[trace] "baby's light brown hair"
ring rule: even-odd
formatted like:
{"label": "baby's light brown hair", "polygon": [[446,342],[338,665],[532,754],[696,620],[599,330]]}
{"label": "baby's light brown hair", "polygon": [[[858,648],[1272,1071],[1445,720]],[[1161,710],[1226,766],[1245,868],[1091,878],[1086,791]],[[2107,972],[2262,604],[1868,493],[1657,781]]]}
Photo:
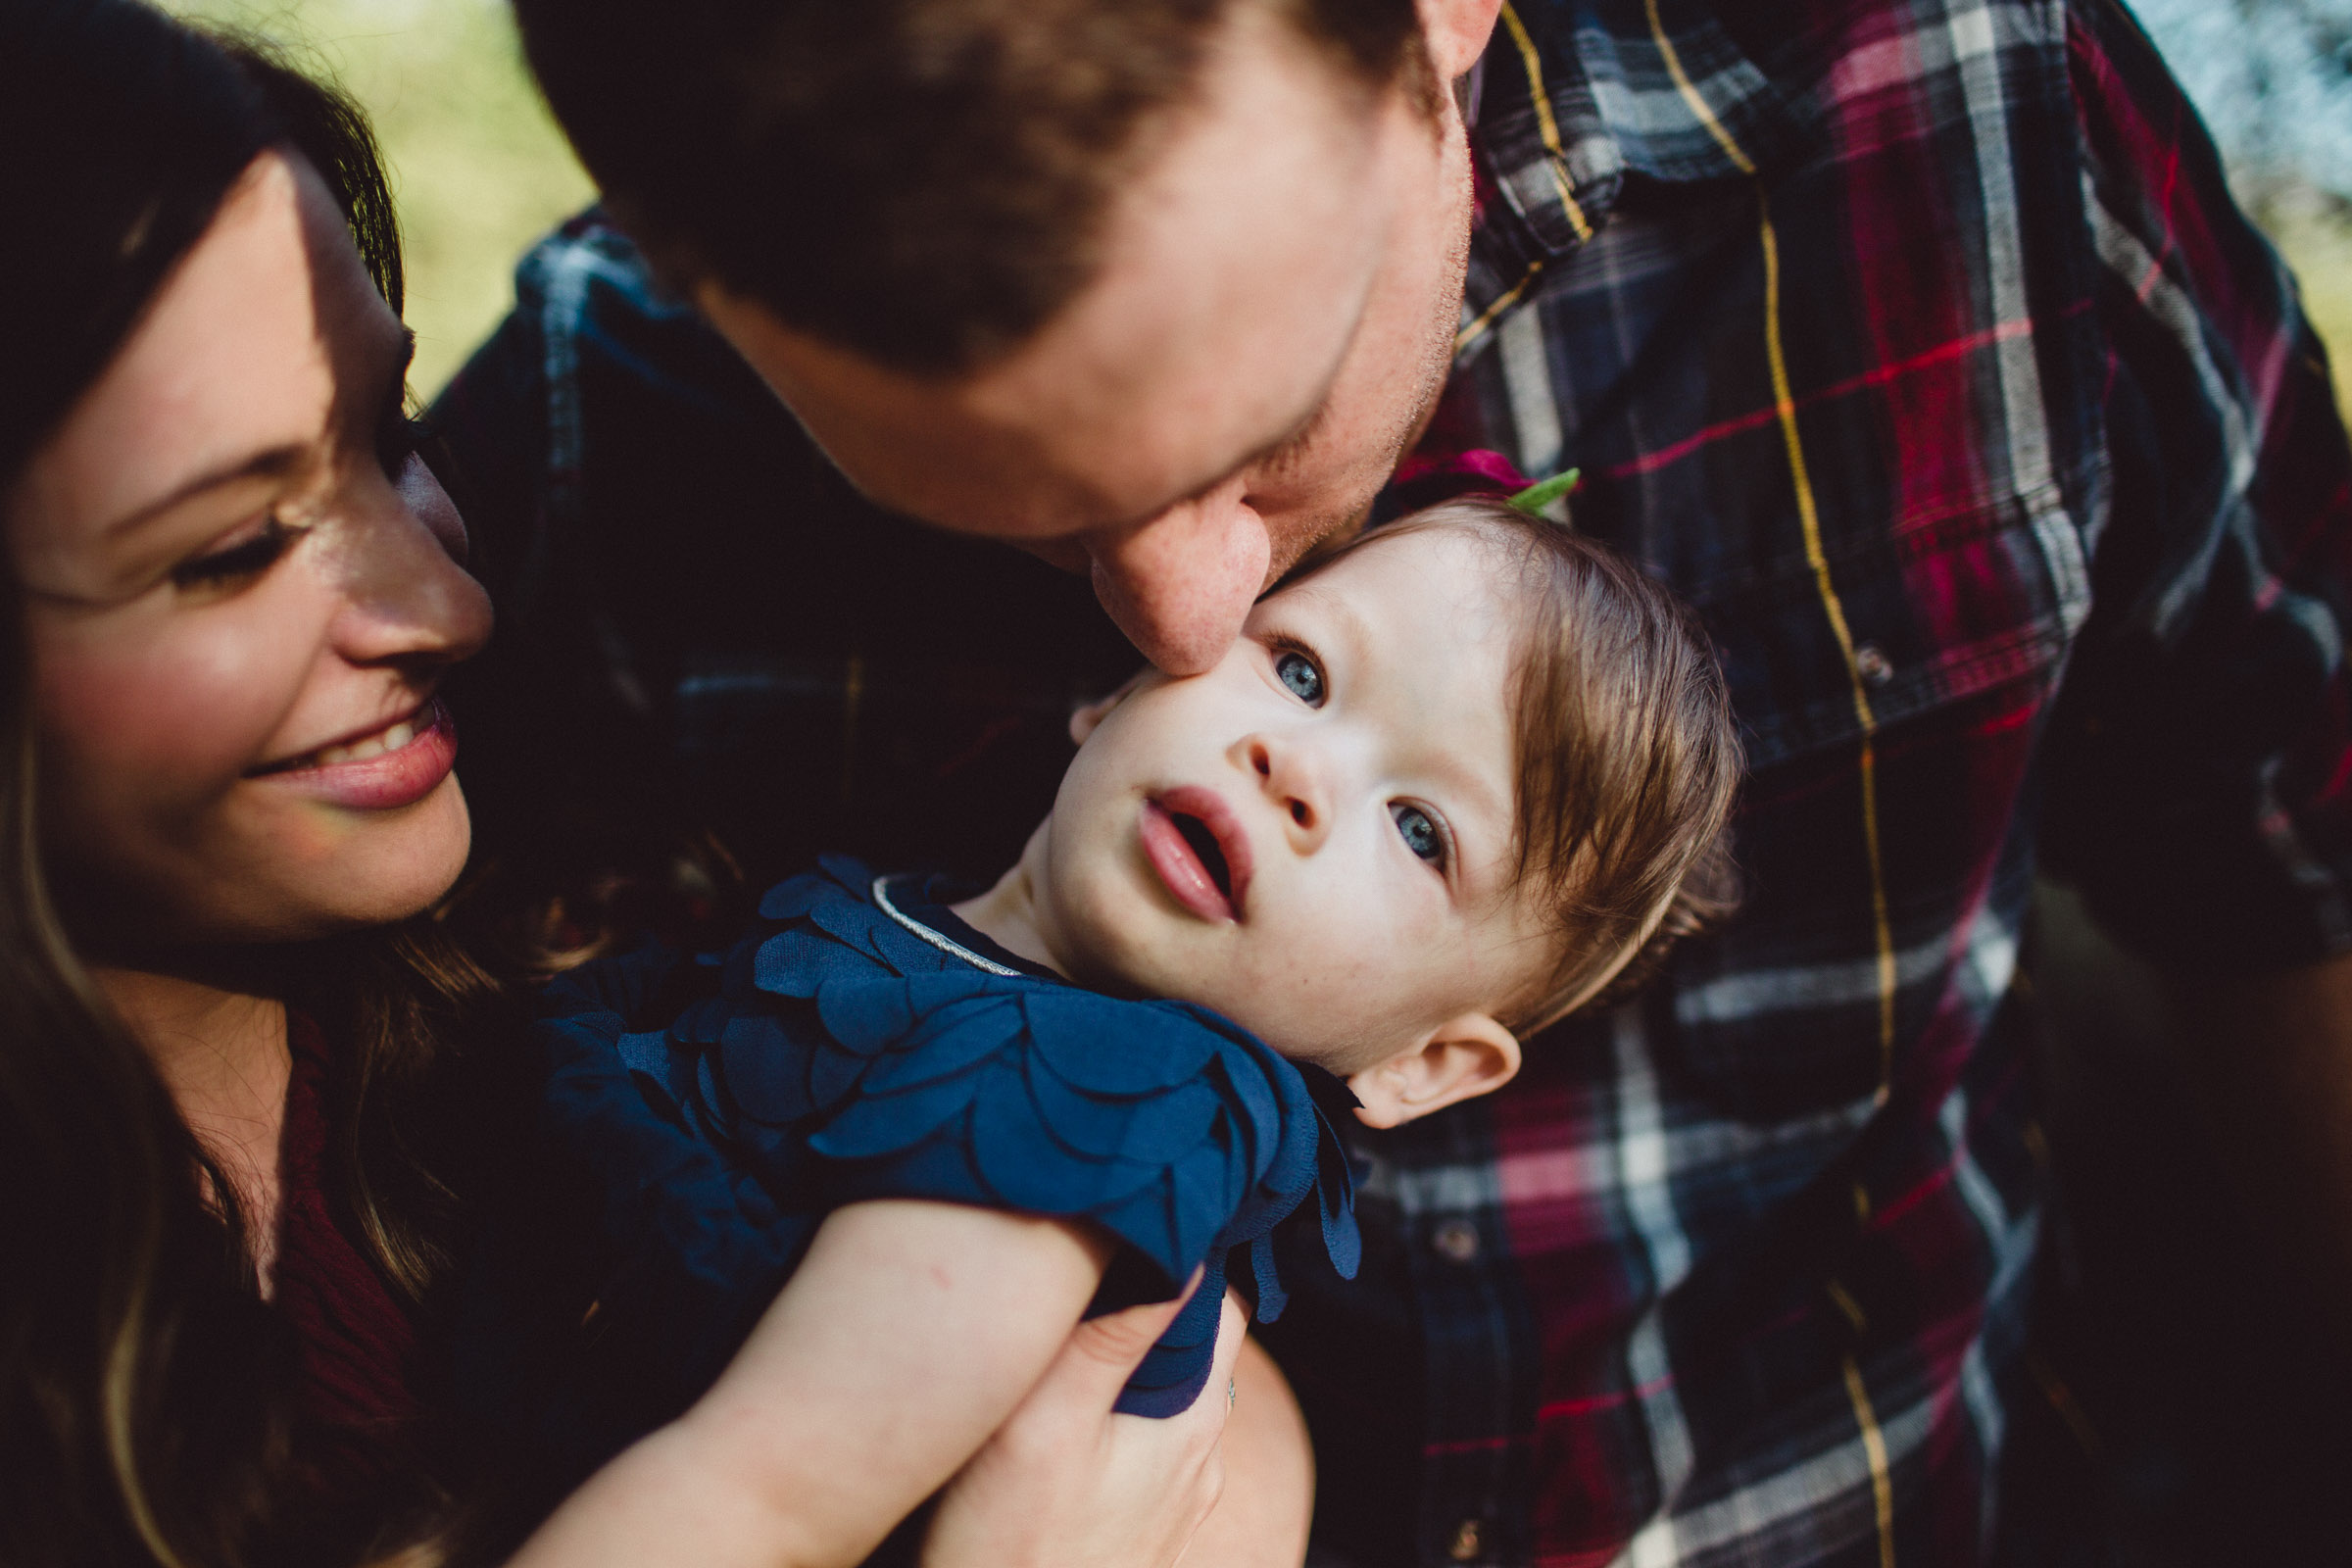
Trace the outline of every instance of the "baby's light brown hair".
{"label": "baby's light brown hair", "polygon": [[1495,499],[1469,497],[1442,503],[1376,529],[1307,568],[1400,533],[1438,527],[1472,529],[1500,553],[1501,565],[1520,574],[1522,646],[1512,692],[1516,745],[1514,884],[1556,936],[1556,958],[1534,986],[1500,1009],[1499,1019],[1522,1036],[1582,1007],[1620,1001],[1653,975],[1673,943],[1730,914],[1738,900],[1738,879],[1730,849],[1730,819],[1744,761],[1720,666],[1696,618],[1670,592],[1605,545]]}

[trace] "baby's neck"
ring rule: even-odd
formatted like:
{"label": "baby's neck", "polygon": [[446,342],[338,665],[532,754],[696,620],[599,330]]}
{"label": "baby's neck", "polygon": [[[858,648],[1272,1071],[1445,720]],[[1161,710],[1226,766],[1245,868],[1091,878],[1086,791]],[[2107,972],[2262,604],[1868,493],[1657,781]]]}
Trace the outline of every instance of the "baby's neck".
{"label": "baby's neck", "polygon": [[1069,978],[1068,967],[1055,955],[1047,941],[1038,910],[1038,891],[1033,862],[1045,828],[1041,825],[1023,857],[987,891],[952,906],[952,911],[977,931],[1019,957]]}

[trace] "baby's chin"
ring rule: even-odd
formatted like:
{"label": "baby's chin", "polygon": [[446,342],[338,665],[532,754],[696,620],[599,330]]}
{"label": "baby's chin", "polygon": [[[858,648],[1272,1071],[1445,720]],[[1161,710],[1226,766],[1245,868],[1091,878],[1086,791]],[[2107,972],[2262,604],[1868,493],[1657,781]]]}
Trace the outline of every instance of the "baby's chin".
{"label": "baby's chin", "polygon": [[1370,1059],[1384,1059],[1366,1040],[1374,1026],[1354,1019],[1337,1031],[1328,1026],[1339,1009],[1292,998],[1285,1006],[1270,1008],[1261,1001],[1265,988],[1236,971],[1233,956],[1209,926],[1188,924],[1192,917],[1155,906],[1147,893],[1114,877],[1064,877],[1056,863],[1046,876],[1055,927],[1069,939],[1056,944],[1057,967],[1074,983],[1104,994],[1142,1000],[1173,1000],[1204,1006],[1242,1026],[1288,1059],[1312,1063],[1345,1076]]}

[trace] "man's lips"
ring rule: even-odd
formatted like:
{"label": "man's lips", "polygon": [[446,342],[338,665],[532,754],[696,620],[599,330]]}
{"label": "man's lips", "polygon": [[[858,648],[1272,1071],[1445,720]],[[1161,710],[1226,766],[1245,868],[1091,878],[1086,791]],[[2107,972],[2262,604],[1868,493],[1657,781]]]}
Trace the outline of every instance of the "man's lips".
{"label": "man's lips", "polygon": [[378,729],[349,736],[318,750],[253,770],[250,778],[351,808],[379,809],[410,805],[431,793],[452,770],[456,752],[454,725],[437,699]]}
{"label": "man's lips", "polygon": [[1243,917],[1251,868],[1250,841],[1237,816],[1215,791],[1186,785],[1146,800],[1141,815],[1140,836],[1147,858],[1181,906],[1206,920],[1235,923]]}

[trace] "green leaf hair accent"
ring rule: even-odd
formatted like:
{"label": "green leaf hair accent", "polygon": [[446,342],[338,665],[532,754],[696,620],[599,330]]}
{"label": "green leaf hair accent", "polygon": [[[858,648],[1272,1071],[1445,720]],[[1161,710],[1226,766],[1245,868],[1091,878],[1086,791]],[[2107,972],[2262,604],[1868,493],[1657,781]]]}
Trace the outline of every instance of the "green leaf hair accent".
{"label": "green leaf hair accent", "polygon": [[1507,503],[1511,508],[1531,515],[1541,516],[1550,504],[1573,493],[1581,482],[1581,468],[1573,468],[1536,483],[1508,498]]}

